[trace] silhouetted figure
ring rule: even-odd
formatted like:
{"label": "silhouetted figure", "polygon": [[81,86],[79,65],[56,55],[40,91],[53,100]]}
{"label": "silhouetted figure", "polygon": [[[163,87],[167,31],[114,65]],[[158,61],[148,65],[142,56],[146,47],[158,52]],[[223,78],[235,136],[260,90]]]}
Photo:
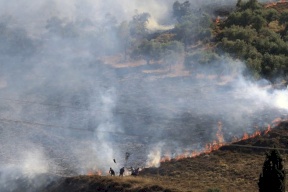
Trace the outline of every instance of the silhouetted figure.
{"label": "silhouetted figure", "polygon": [[124,167],[123,166],[120,170],[119,176],[123,176],[123,175],[125,171]]}
{"label": "silhouetted figure", "polygon": [[131,175],[134,176],[138,176],[139,174],[139,170],[140,168],[135,169],[135,171],[132,167],[132,171]]}
{"label": "silhouetted figure", "polygon": [[111,176],[115,176],[115,171],[110,167],[109,173]]}
{"label": "silhouetted figure", "polygon": [[116,159],[113,159],[113,160],[116,165]]}
{"label": "silhouetted figure", "polygon": [[131,165],[130,169],[131,173],[135,170],[134,169]]}

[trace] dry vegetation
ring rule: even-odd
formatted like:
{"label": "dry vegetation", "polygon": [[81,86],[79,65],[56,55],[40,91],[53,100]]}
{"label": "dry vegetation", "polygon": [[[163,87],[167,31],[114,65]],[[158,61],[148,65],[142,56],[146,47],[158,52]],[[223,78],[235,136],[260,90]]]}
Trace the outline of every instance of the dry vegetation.
{"label": "dry vegetation", "polygon": [[[70,178],[64,178],[50,185],[45,191],[50,192],[66,191],[73,192],[79,191],[86,192],[100,192],[104,191],[111,192],[122,191],[131,192],[142,191],[140,192],[175,191],[182,191],[205,192],[211,189],[217,189],[222,192],[254,192],[259,190],[257,184],[265,157],[265,152],[271,148],[275,147],[281,149],[280,152],[285,160],[288,156],[287,150],[288,144],[288,123],[284,122],[267,134],[246,140],[238,142],[233,145],[225,146],[209,154],[203,154],[197,157],[184,159],[176,161],[165,162],[158,168],[149,168],[142,171],[138,177],[124,177],[124,178],[105,176],[81,176]],[[141,63],[124,63],[118,65],[117,68],[146,65],[143,60]],[[280,12],[287,9],[288,3],[282,4],[278,3],[274,8]],[[268,28],[278,31],[282,29],[277,22],[271,22]],[[285,161],[285,167],[288,168],[288,163]],[[286,182],[286,188],[288,188],[288,182]]]}
{"label": "dry vegetation", "polygon": [[142,177],[112,177],[106,176],[108,177],[100,176],[79,176],[77,177],[65,178],[53,184],[44,191],[49,192],[57,192],[61,191],[66,192],[80,192],[78,191],[87,192],[126,192],[155,192],[159,191],[172,192],[177,190],[172,190],[168,189],[157,182],[151,179]]}
{"label": "dry vegetation", "polygon": [[273,8],[280,12],[286,11],[288,8],[288,3],[286,2],[277,2],[275,3],[271,3],[269,7]]}
{"label": "dry vegetation", "polygon": [[[288,145],[288,123],[284,122],[272,131],[265,135],[238,142],[233,145],[223,147],[219,150],[208,154],[204,154],[194,158],[190,158],[162,163],[159,168],[152,168],[146,169],[141,172],[139,177],[124,177],[124,178],[105,176],[81,176],[63,179],[59,183],[55,183],[46,190],[50,192],[67,191],[71,192],[76,191],[90,192],[103,191],[141,191],[145,192],[154,191],[183,191],[204,192],[210,189],[217,189],[223,192],[240,192],[249,191],[253,192],[258,190],[257,184],[259,175],[265,158],[265,151],[273,147],[285,149]],[[287,151],[281,149],[280,151],[285,160],[288,156]],[[285,163],[286,168],[288,163]]]}

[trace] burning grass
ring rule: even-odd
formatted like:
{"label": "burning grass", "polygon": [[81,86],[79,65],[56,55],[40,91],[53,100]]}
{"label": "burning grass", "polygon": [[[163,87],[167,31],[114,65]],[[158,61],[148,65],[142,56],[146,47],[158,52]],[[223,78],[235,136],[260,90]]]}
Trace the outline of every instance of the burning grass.
{"label": "burning grass", "polygon": [[[118,177],[102,176],[81,176],[70,178],[64,178],[47,188],[46,192],[67,191],[82,191],[84,192],[89,191],[93,192],[100,191],[134,191],[185,191],[202,192],[211,189],[218,189],[222,192],[231,192],[258,191],[257,184],[265,156],[265,152],[271,148],[275,147],[281,149],[286,149],[288,146],[288,122],[282,122],[268,133],[255,136],[229,145],[221,146],[218,151],[213,151],[208,154],[201,154],[196,157],[177,160],[173,159],[167,162],[162,162],[160,168],[148,168],[141,171],[139,177],[126,177],[122,178]],[[288,156],[287,150],[280,150],[280,151],[285,160]],[[288,167],[288,163],[285,163],[284,167]]]}
{"label": "burning grass", "polygon": [[[287,158],[287,151],[285,150],[288,146],[288,122],[282,122],[274,129],[264,135],[256,135],[254,136],[229,145],[222,146],[219,150],[206,154],[202,154],[194,158],[183,159],[178,161],[174,160],[162,163],[160,168],[156,169],[147,169],[142,172],[142,174],[148,177],[158,179],[161,184],[162,182],[175,187],[180,191],[203,191],[214,188],[218,188],[222,191],[228,192],[233,191],[237,192],[242,191],[258,191],[257,184],[259,175],[265,157],[264,152],[275,147],[280,150],[284,158]],[[284,165],[287,167],[287,163]]]}

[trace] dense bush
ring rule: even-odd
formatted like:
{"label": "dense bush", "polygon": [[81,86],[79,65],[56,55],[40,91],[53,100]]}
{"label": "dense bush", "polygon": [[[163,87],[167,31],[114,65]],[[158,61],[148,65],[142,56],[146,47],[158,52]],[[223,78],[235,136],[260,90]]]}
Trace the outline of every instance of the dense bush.
{"label": "dense bush", "polygon": [[[217,34],[218,43],[217,47],[227,52],[233,57],[246,60],[248,68],[250,68],[257,78],[261,76],[272,80],[281,75],[287,76],[288,68],[287,62],[288,48],[287,24],[288,12],[283,12],[281,13],[272,8],[266,8],[256,0],[250,0],[246,2],[238,1],[236,11],[232,12],[225,21],[220,24],[221,32]],[[277,30],[273,29],[268,25],[274,21],[273,25],[278,24]]]}

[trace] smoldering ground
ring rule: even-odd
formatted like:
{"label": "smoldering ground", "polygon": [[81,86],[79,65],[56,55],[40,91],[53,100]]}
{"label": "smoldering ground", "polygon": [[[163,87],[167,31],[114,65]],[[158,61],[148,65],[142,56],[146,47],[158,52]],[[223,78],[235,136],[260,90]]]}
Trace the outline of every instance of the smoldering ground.
{"label": "smoldering ground", "polygon": [[[157,165],[161,156],[167,153],[173,157],[186,151],[201,150],[205,144],[214,140],[219,120],[223,125],[223,133],[227,143],[234,136],[241,137],[244,132],[251,133],[255,131],[255,126],[262,130],[275,118],[280,116],[285,118],[287,108],[286,90],[274,90],[269,88],[269,84],[258,86],[257,82],[250,81],[242,75],[245,68],[243,63],[224,58],[208,67],[196,64],[190,76],[170,78],[165,78],[155,74],[143,74],[143,67],[113,68],[109,60],[101,59],[108,55],[118,54],[121,47],[114,29],[115,24],[111,13],[119,12],[119,18],[128,19],[133,15],[136,8],[140,11],[150,11],[151,15],[160,20],[165,20],[163,15],[169,15],[170,4],[165,1],[146,3],[122,1],[91,2],[87,0],[82,3],[63,1],[59,2],[53,1],[31,2],[27,9],[21,9],[29,2],[0,1],[6,11],[0,22],[1,39],[0,104],[0,171],[0,191],[16,191],[20,189],[27,191],[33,191],[48,184],[51,179],[63,176],[101,172],[105,175],[111,166],[116,170],[123,166],[135,166]],[[156,66],[143,66],[150,69]],[[131,155],[127,159],[126,151]],[[164,7],[166,11],[160,14]]]}

